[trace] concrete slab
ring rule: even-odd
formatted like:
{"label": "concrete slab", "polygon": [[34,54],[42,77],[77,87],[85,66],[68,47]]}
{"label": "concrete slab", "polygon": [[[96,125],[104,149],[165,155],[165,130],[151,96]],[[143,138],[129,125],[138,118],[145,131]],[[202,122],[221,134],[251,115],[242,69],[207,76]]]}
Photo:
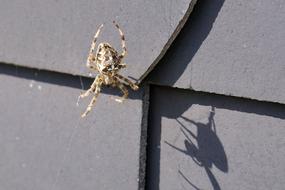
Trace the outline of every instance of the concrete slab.
{"label": "concrete slab", "polygon": [[[101,189],[138,189],[140,136],[142,111],[142,92],[131,93],[131,98],[121,104],[110,99],[111,94],[118,91],[108,90],[100,95],[96,107],[86,119],[81,119],[80,115],[85,109],[90,99],[82,100],[80,106],[76,106],[77,97],[81,91],[79,78],[46,72],[35,72],[28,69],[14,69],[1,65],[0,73],[0,85],[1,89],[0,96],[0,150],[1,154],[0,161],[0,179],[1,189],[10,190],[20,189],[25,190],[63,190],[78,189],[82,190]],[[91,81],[84,81],[86,86]]]}
{"label": "concrete slab", "polygon": [[161,62],[153,72],[151,81],[164,85],[195,90],[235,96],[281,103],[285,104],[285,66],[284,62],[285,58],[285,20],[285,1],[269,1],[263,0],[243,1],[205,0],[203,1],[198,1],[185,26]]}
{"label": "concrete slab", "polygon": [[85,66],[87,56],[94,33],[101,24],[106,23],[105,27],[102,31],[99,41],[106,41],[114,45],[116,49],[121,50],[119,34],[112,24],[112,20],[116,20],[120,25],[125,34],[127,48],[129,53],[125,60],[128,65],[128,69],[124,72],[135,79],[140,80],[155,65],[165,52],[184,24],[194,5],[197,0],[186,0],[134,1],[124,0],[120,1],[114,0],[89,0],[84,2],[75,0],[51,1],[14,0],[1,2],[0,13],[0,62],[5,62],[30,67],[87,76],[89,71]]}
{"label": "concrete slab", "polygon": [[192,91],[153,87],[151,91],[149,138],[150,151],[148,152],[147,185],[147,189],[152,190],[162,189],[167,190],[178,189],[230,189],[234,190],[247,189],[251,190],[258,189],[264,190],[271,189],[281,190],[284,189],[285,183],[284,179],[285,169],[284,159],[285,155],[285,106],[278,104],[260,102],[203,93],[196,93]]}

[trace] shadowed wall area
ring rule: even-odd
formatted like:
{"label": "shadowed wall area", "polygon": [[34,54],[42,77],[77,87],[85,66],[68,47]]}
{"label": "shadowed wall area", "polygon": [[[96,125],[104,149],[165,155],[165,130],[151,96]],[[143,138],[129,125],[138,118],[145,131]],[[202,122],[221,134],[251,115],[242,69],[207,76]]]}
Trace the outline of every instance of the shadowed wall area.
{"label": "shadowed wall area", "polygon": [[[284,183],[280,176],[284,176],[285,167],[281,165],[284,155],[284,149],[281,145],[285,143],[283,136],[285,135],[285,109],[282,105],[216,95],[204,93],[153,86],[150,92],[150,109],[147,163],[147,189],[155,190],[160,189],[212,189],[216,190],[223,189],[250,189],[254,188],[263,189],[281,189]],[[275,167],[279,165],[279,169]]]}
{"label": "shadowed wall area", "polygon": [[[196,4],[192,12],[185,25],[177,37],[174,42],[168,50],[166,54],[155,69],[151,72],[147,79],[155,83],[171,86],[180,86],[176,84],[187,68],[190,67],[191,61],[211,31],[214,23],[223,5],[224,0],[199,0]],[[188,79],[192,76],[188,75],[186,79]],[[186,88],[191,88],[190,84]]]}
{"label": "shadowed wall area", "polygon": [[153,71],[149,77],[150,81],[156,84],[194,90],[247,98],[280,103],[285,103],[285,66],[284,62],[285,58],[285,42],[284,23],[285,13],[284,9],[285,1],[277,1],[257,0],[247,1],[199,0],[189,18],[183,29],[167,52],[164,57]]}

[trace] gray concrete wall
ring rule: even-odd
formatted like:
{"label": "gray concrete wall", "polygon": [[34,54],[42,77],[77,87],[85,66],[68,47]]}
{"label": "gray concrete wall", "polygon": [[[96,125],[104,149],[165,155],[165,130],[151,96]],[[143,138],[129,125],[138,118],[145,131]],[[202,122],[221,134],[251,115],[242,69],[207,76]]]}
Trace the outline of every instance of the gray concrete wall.
{"label": "gray concrete wall", "polygon": [[112,23],[113,20],[119,23],[125,35],[127,48],[129,53],[125,60],[129,67],[125,71],[126,75],[138,80],[146,74],[148,70],[154,66],[162,56],[183,26],[192,10],[196,0],[161,0],[157,1],[147,0],[138,0],[134,1],[124,0],[89,0],[85,1],[69,0],[54,1],[12,0],[10,1],[0,1],[0,61],[12,64],[21,65],[34,68],[44,69],[77,75],[88,76],[90,71],[85,67],[87,55],[94,35],[100,25],[105,24],[99,37],[97,42],[107,42],[114,46],[117,51],[121,52],[121,43],[119,33]]}
{"label": "gray concrete wall", "polygon": [[[156,84],[151,88],[150,99],[150,109],[147,171],[147,189],[253,189],[284,189],[285,153],[284,145],[285,125],[284,86],[285,82],[284,53],[285,42],[283,1],[246,1],[200,0],[196,5],[185,26],[156,68],[151,72],[146,81]],[[160,87],[158,86],[169,86],[175,88]]]}
{"label": "gray concrete wall", "polygon": [[[92,81],[97,73],[86,68],[86,60],[93,36],[101,23],[105,25],[98,39],[98,43],[103,42],[109,42],[120,54],[121,50],[121,43],[118,31],[112,24],[113,19],[120,25],[125,35],[128,53],[125,61],[129,67],[121,72],[125,76],[138,80],[148,73],[163,55],[185,23],[197,0],[129,1],[104,0],[88,1],[49,1],[14,0],[10,1],[0,1],[0,74],[2,91],[0,93],[1,117],[0,121],[1,141],[0,149],[3,154],[0,160],[0,189],[72,189],[136,189],[143,186],[144,180],[144,162],[145,154],[143,154],[141,127],[148,124],[142,125],[143,115],[147,112],[147,108],[143,108],[143,87],[136,93],[130,93],[130,98],[121,105],[112,100],[112,96],[122,96],[117,89],[103,89],[93,110],[84,121],[79,117],[87,106],[92,96],[82,100],[80,106],[76,107],[77,98],[81,92],[89,87]],[[70,75],[90,76],[92,79],[83,78],[82,85],[79,77],[75,77]]]}
{"label": "gray concrete wall", "polygon": [[242,189],[253,190],[259,189],[264,190],[271,189],[280,190],[284,189],[285,183],[284,179],[285,173],[285,166],[284,162],[285,152],[285,106],[279,104],[267,103],[237,98],[195,92],[188,90],[182,90],[153,86],[150,92],[149,139],[148,159],[147,166],[147,189],[155,190],[158,189],[168,190],[179,189],[227,189],[238,190]]}
{"label": "gray concrete wall", "polygon": [[285,158],[285,98],[284,39],[284,2],[280,0],[271,1],[261,0],[246,1],[222,0],[199,0],[185,26],[165,55],[146,79],[138,92],[130,92],[130,98],[120,105],[111,99],[121,95],[118,89],[108,88],[103,89],[93,110],[85,120],[80,119],[80,114],[86,109],[91,97],[84,99],[76,106],[78,94],[89,87],[94,79],[83,77],[89,75],[85,62],[91,39],[98,25],[106,22],[100,41],[109,41],[119,50],[120,44],[118,33],[111,25],[113,19],[118,21],[125,33],[129,52],[126,62],[129,66],[122,74],[139,81],[156,65],[178,33],[192,10],[195,0],[129,1],[101,0],[81,2],[77,1],[23,1],[15,0],[0,2],[0,136],[0,190],[10,190],[21,189],[25,190],[116,189],[212,189],[216,190],[223,189],[284,189]]}
{"label": "gray concrete wall", "polygon": [[279,0],[270,1],[264,0],[254,0],[250,1],[236,0],[202,0],[198,1],[188,21],[175,42],[169,50],[164,58],[152,73],[151,81],[158,84],[194,90],[248,98],[273,102],[285,103],[285,66],[284,62],[285,58],[285,13],[284,9],[285,5],[285,1]]}
{"label": "gray concrete wall", "polygon": [[[142,114],[142,91],[130,94],[130,98],[121,105],[110,98],[120,95],[117,90],[103,89],[93,110],[85,119],[81,119],[80,115],[86,109],[91,97],[82,100],[79,106],[76,105],[77,98],[82,90],[79,77],[59,74],[10,66],[0,65],[0,103],[1,107],[0,112],[0,189],[7,190],[19,189],[24,190],[63,190],[78,189],[82,190],[101,189],[137,189],[139,181],[140,153],[140,141]],[[93,81],[82,78],[85,88]]]}

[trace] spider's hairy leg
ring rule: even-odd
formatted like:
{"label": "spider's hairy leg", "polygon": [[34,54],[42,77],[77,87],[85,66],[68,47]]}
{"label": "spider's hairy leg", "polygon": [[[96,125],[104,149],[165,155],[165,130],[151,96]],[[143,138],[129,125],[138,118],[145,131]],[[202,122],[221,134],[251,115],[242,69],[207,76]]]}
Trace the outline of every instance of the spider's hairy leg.
{"label": "spider's hairy leg", "polygon": [[115,77],[125,82],[134,90],[138,90],[140,88],[138,86],[128,79],[118,74],[116,74]]}
{"label": "spider's hairy leg", "polygon": [[124,63],[120,63],[120,65],[119,63],[120,69],[126,68],[128,66]]}
{"label": "spider's hairy leg", "polygon": [[93,65],[90,65],[90,61],[92,64],[96,59],[96,55],[95,57],[94,53],[96,46],[96,42],[99,35],[102,27],[103,27],[103,24],[101,24],[94,36],[93,39],[90,49],[89,54],[87,60],[87,64],[86,62],[87,67],[92,68],[93,68]]}
{"label": "spider's hairy leg", "polygon": [[117,88],[121,88],[119,89],[123,92],[123,96],[121,98],[117,98],[114,100],[120,103],[121,103],[128,97],[128,93],[129,94],[127,89],[124,85],[124,84],[118,81],[116,85],[119,87]]}
{"label": "spider's hairy leg", "polygon": [[94,95],[91,101],[87,107],[86,111],[81,115],[82,118],[86,116],[91,110],[94,105],[101,90],[102,80],[99,76],[97,76],[93,84],[92,85],[95,83],[94,87],[90,86],[92,87],[87,91],[92,90],[90,91],[94,92]]}
{"label": "spider's hairy leg", "polygon": [[87,115],[91,110],[95,103],[100,92],[100,87],[98,86],[95,91],[94,97],[93,97],[86,110],[81,116],[83,118],[87,116]]}
{"label": "spider's hairy leg", "polygon": [[87,97],[88,96],[93,92],[94,92],[96,87],[96,83],[98,83],[97,79],[98,81],[97,77],[98,79],[98,75],[90,87],[86,92],[80,94],[78,98],[78,99]]}
{"label": "spider's hairy leg", "polygon": [[113,23],[116,27],[118,30],[120,34],[121,40],[121,44],[123,51],[121,55],[120,54],[121,59],[126,56],[127,52],[126,46],[125,37],[123,33],[118,24],[114,21],[113,22]]}
{"label": "spider's hairy leg", "polygon": [[96,46],[96,42],[99,35],[102,27],[103,27],[103,24],[101,24],[94,36],[91,46],[90,51],[90,53],[94,53],[95,48]]}

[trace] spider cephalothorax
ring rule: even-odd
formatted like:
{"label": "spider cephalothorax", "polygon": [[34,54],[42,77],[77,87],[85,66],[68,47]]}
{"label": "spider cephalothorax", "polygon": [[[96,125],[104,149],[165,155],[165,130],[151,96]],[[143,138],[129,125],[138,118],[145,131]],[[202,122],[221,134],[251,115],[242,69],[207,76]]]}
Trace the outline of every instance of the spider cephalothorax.
{"label": "spider cephalothorax", "polygon": [[137,90],[138,86],[133,83],[128,79],[118,74],[119,70],[126,67],[126,64],[122,62],[127,53],[124,35],[119,26],[119,25],[113,22],[119,31],[121,38],[122,49],[124,49],[120,55],[109,43],[100,43],[95,53],[96,42],[103,24],[99,28],[96,33],[92,42],[89,54],[87,60],[87,67],[91,69],[91,70],[95,70],[99,72],[90,88],[86,92],[81,94],[78,98],[83,98],[88,96],[92,93],[94,96],[87,108],[85,112],[80,117],[84,117],[91,111],[92,107],[95,103],[100,91],[102,85],[110,85],[114,87],[118,87],[123,93],[123,97],[119,99],[115,99],[116,101],[121,102],[128,97],[128,91],[125,85],[129,85],[133,90]]}

